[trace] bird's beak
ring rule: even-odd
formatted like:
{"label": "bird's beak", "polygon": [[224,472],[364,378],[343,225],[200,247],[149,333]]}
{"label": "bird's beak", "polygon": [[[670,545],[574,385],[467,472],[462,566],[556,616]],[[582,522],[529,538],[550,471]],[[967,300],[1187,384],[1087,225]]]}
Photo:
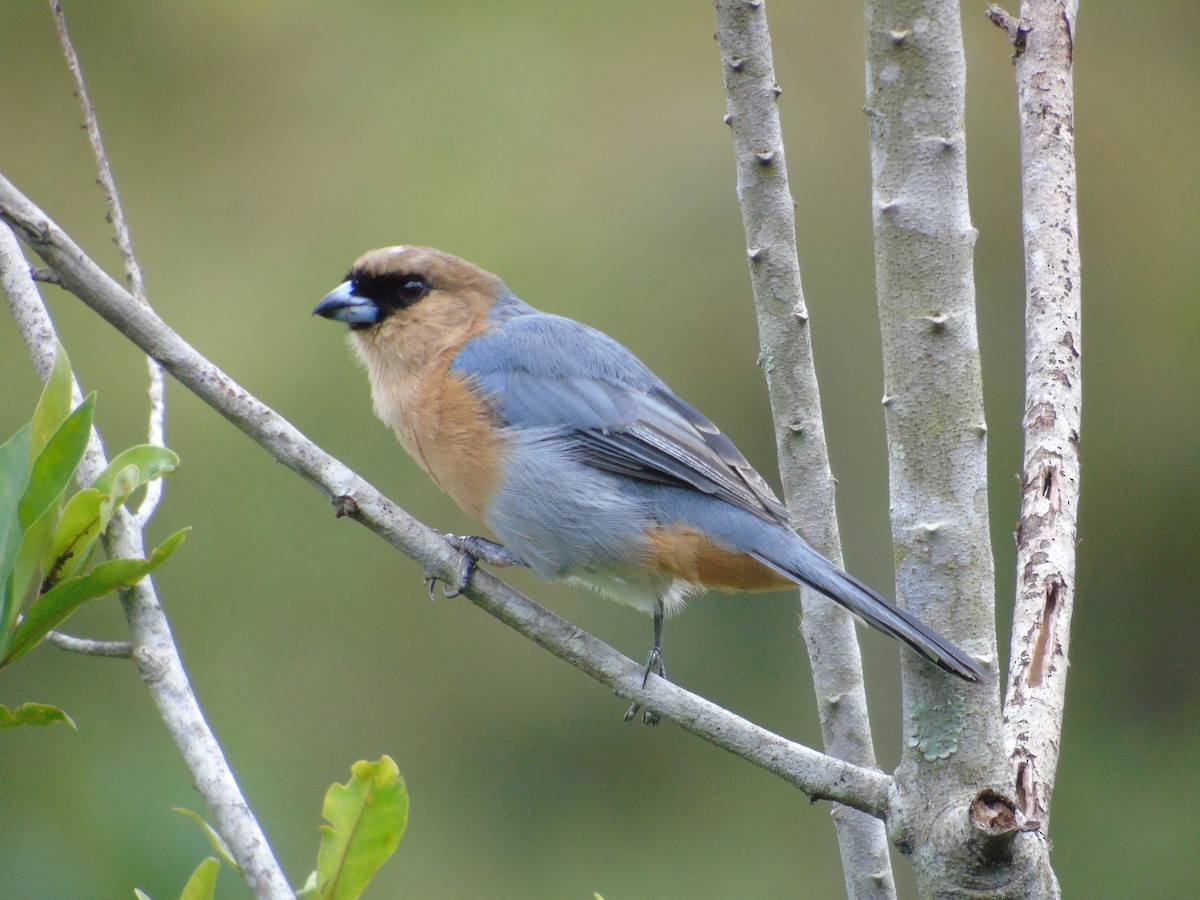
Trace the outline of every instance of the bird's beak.
{"label": "bird's beak", "polygon": [[354,281],[345,281],[325,297],[313,311],[313,315],[344,322],[353,327],[363,327],[376,324],[380,321],[380,308],[374,301],[358,296],[354,292]]}

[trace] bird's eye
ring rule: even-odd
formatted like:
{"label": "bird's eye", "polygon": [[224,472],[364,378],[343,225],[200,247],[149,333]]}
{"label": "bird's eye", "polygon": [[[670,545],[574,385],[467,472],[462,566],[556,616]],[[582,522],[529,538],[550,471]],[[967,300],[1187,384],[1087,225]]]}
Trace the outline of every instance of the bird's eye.
{"label": "bird's eye", "polygon": [[403,305],[410,305],[422,299],[430,290],[430,284],[423,276],[406,276],[399,282],[398,293]]}
{"label": "bird's eye", "polygon": [[346,280],[351,282],[353,295],[372,302],[380,309],[380,321],[396,311],[405,309],[415,304],[427,295],[433,288],[428,278],[418,273],[390,273],[382,275],[361,272]]}

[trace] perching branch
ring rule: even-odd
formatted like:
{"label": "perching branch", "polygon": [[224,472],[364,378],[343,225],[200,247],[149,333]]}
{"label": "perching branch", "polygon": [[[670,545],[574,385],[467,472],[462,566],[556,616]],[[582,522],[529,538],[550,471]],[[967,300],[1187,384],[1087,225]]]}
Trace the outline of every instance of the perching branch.
{"label": "perching branch", "polygon": [[[840,564],[841,552],[834,500],[834,481],[830,468],[797,251],[794,202],[789,189],[777,100],[781,92],[775,78],[765,4],[740,0],[716,0],[716,37],[721,53],[728,107],[725,122],[731,126],[737,167],[737,182],[762,350],[761,359],[771,398],[784,491],[797,528],[823,555]],[[852,615],[817,591],[801,588],[802,632],[808,649],[826,752],[869,767],[875,764],[859,649]],[[883,823],[837,807],[834,816],[849,897],[883,898],[896,895]]]}
{"label": "perching branch", "polygon": [[[103,144],[95,109],[89,98],[80,63],[68,31],[66,19],[60,0],[49,0],[56,23],[56,29],[68,67],[75,83],[75,94],[80,103],[84,118],[84,123],[98,167],[98,181],[105,194],[117,243],[133,296],[143,303],[148,303],[142,270],[134,255],[131,236],[119,197],[114,177]],[[160,447],[165,446],[165,382],[162,370],[152,359],[147,358],[149,389],[148,443]],[[144,529],[162,498],[163,479],[152,479],[145,487],[143,497],[134,516],[139,529]]]}
{"label": "perching branch", "polygon": [[1080,481],[1081,373],[1081,272],[1074,151],[1072,58],[1075,3],[1064,0],[1028,0],[1021,5],[1021,21],[1027,24],[1022,53],[1014,58],[1019,106],[1026,292],[1026,364],[1025,439],[1021,508],[1017,536],[1017,592],[1012,635],[1009,688],[1005,706],[1005,745],[1015,777],[1018,802],[1025,814],[1046,829],[1059,752],[1068,664],[1069,630],[1075,597],[1075,552]]}
{"label": "perching branch", "polygon": [[[465,560],[442,536],[407,514],[351,470],[317,446],[280,415],[258,400],[184,341],[147,306],[136,301],[91,260],[56,224],[0,175],[0,216],[17,230],[21,237],[60,277],[63,285],[165,368],[177,380],[331,500],[338,512],[365,525],[436,577],[452,583]],[[888,814],[891,777],[877,770],[844,762],[780,737],[662,679],[653,678],[643,686],[643,667],[543,608],[483,570],[478,570],[465,595],[480,608],[614,690],[620,696],[647,706],[691,732],[783,778],[814,799],[829,799],[882,818]]]}
{"label": "perching branch", "polygon": [[[195,786],[211,811],[216,826],[242,868],[244,878],[257,897],[273,900],[293,900],[294,896],[223,755],[222,750],[206,721],[189,683],[150,576],[122,594],[122,603],[131,630],[133,659],[170,734],[181,753]],[[48,378],[57,339],[54,328],[13,232],[7,227],[0,227],[0,278],[14,316],[42,378]],[[142,533],[130,514],[122,509],[115,514],[102,540],[109,558],[144,558],[146,554]],[[98,433],[94,430],[78,473],[82,483],[90,483],[108,464]],[[126,294],[130,302],[149,311]]]}

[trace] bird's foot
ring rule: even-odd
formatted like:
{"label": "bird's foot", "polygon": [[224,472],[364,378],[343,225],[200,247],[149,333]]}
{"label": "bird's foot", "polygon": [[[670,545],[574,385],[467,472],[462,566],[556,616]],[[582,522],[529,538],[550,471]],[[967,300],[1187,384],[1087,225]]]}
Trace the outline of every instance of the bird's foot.
{"label": "bird's foot", "polygon": [[[647,683],[652,672],[665,679],[666,675],[661,647],[655,646],[650,650],[643,676],[643,688]],[[661,718],[658,714],[648,708],[643,708],[641,704],[635,701],[626,713],[623,720],[627,723],[632,721],[641,710],[643,723],[652,727],[658,724]]]}
{"label": "bird's foot", "polygon": [[427,575],[425,579],[430,599],[435,600],[435,586],[439,581],[443,581],[443,595],[447,598],[457,597],[469,588],[477,565],[481,561],[493,566],[504,567],[521,566],[525,564],[503,545],[478,536],[464,536],[447,534],[443,536],[448,543],[463,554],[463,560],[453,584],[444,581],[436,576]]}
{"label": "bird's foot", "polygon": [[451,534],[445,534],[445,539],[452,546],[475,559],[497,567],[521,567],[525,565],[520,559],[503,545],[479,536],[463,536]]}

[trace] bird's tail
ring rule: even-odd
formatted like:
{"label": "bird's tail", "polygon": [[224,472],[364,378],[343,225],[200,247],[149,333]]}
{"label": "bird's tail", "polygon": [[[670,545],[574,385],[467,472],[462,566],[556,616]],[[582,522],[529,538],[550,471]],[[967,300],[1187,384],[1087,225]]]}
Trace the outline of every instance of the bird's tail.
{"label": "bird's tail", "polygon": [[814,588],[840,604],[878,630],[903,642],[938,667],[969,682],[980,683],[991,677],[978,663],[955,645],[907,612],[891,604],[870,588],[833,564],[795,534],[796,541],[790,541],[783,562],[757,553],[753,554],[759,561],[789,578]]}

